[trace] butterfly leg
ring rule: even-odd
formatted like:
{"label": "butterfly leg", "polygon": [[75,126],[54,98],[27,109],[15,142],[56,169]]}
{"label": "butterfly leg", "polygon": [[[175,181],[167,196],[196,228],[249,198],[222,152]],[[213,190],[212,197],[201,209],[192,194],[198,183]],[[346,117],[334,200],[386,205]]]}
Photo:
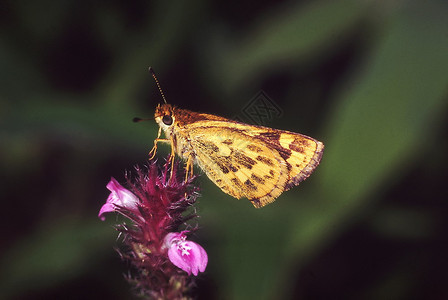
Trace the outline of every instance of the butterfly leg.
{"label": "butterfly leg", "polygon": [[150,156],[149,160],[151,160],[155,157],[157,149],[157,143],[160,142],[170,143],[170,140],[166,139],[162,139],[160,138],[161,132],[161,128],[159,128],[158,135],[156,139],[154,141],[154,145],[150,152],[147,154]]}
{"label": "butterfly leg", "polygon": [[[190,153],[189,153],[185,168],[186,170],[185,178],[185,182],[187,182],[188,178],[193,176],[193,155]],[[190,171],[190,175],[189,173]]]}
{"label": "butterfly leg", "polygon": [[[190,153],[186,154],[188,155],[188,157],[185,168],[185,184],[188,180],[189,176],[189,171],[190,173],[190,179],[193,175],[193,156],[190,151]],[[185,192],[184,196],[187,200],[187,192]]]}
{"label": "butterfly leg", "polygon": [[174,169],[175,150],[173,144],[174,146],[174,141],[172,136],[170,140],[165,140],[170,143],[171,143],[171,151],[170,158],[171,164],[170,179],[172,178]]}

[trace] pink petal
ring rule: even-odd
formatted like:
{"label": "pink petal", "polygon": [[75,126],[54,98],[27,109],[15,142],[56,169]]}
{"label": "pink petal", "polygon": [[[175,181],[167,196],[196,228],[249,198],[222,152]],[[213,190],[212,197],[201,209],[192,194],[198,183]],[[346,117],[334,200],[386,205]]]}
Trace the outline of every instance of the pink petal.
{"label": "pink petal", "polygon": [[104,221],[105,219],[104,214],[110,212],[116,211],[118,207],[119,208],[124,208],[136,214],[139,214],[138,206],[139,202],[138,198],[131,192],[120,185],[116,179],[112,177],[106,186],[111,192],[107,199],[105,204],[101,208],[98,215],[99,218]]}
{"label": "pink petal", "polygon": [[188,273],[189,276],[191,273],[191,266],[189,262],[182,257],[181,253],[177,250],[177,246],[175,245],[169,249],[168,252],[168,256],[171,262],[177,267],[183,270]]}
{"label": "pink petal", "polygon": [[98,216],[103,222],[105,219],[105,218],[104,214],[106,213],[115,211],[115,207],[113,205],[109,203],[105,203],[101,208],[99,212]]}
{"label": "pink petal", "polygon": [[186,237],[183,232],[181,233],[169,233],[165,238],[165,246],[168,247],[168,256],[170,260],[173,264],[186,272],[190,275],[191,273],[197,277],[199,271],[204,273],[208,261],[208,257],[206,251],[198,244],[194,242],[186,240]]}
{"label": "pink petal", "polygon": [[107,185],[107,187],[111,192],[106,202],[110,202],[118,206],[124,207],[132,210],[137,208],[139,202],[137,197],[131,192],[122,186],[117,182],[115,178],[112,177],[110,181]]}
{"label": "pink petal", "polygon": [[199,250],[199,258],[198,256],[199,263],[198,267],[200,272],[204,272],[208,263],[208,256],[204,248],[197,244],[196,245],[198,246]]}

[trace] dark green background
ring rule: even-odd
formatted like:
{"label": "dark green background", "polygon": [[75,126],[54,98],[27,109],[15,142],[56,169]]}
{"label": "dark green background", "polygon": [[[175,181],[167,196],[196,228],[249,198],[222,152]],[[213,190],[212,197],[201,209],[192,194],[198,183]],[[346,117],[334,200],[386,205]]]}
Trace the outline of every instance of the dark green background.
{"label": "dark green background", "polygon": [[[224,194],[203,175],[198,180],[203,192],[198,204],[200,230],[194,238],[208,250],[209,262],[206,272],[199,277],[197,293],[200,299],[448,299],[448,199],[447,194],[448,6],[446,1],[242,1],[5,1],[0,3],[0,112],[1,244],[0,299],[131,299],[130,288],[122,276],[128,269],[112,248],[117,245],[113,214],[103,223],[96,216],[108,193],[105,186],[112,175],[123,183],[125,171],[145,162],[157,130],[155,122],[131,123],[133,116],[152,117],[155,105],[162,100],[146,67],[154,66],[169,102],[188,109],[230,117],[239,116],[243,107],[262,89],[284,112],[265,125],[311,135],[327,145],[321,165],[306,182],[282,195],[275,203],[257,211],[247,200],[238,201]],[[169,151],[165,146],[160,156]]]}

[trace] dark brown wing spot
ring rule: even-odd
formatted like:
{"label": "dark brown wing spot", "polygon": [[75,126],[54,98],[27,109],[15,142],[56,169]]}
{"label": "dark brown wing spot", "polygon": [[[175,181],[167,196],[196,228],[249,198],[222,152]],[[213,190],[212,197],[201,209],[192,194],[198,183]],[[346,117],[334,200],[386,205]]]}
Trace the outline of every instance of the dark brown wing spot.
{"label": "dark brown wing spot", "polygon": [[239,169],[234,165],[233,165],[229,159],[229,157],[220,157],[217,161],[216,160],[217,164],[223,173],[226,174],[230,172],[237,172]]}
{"label": "dark brown wing spot", "polygon": [[252,168],[257,162],[239,151],[235,151],[232,155],[235,160],[236,164],[241,165],[249,169],[253,169]]}
{"label": "dark brown wing spot", "polygon": [[293,151],[300,152],[298,153],[303,153],[305,152],[305,148],[310,146],[310,145],[309,141],[304,138],[298,137],[296,137],[293,142],[292,141],[289,145],[289,149],[290,149]]}
{"label": "dark brown wing spot", "polygon": [[231,139],[227,139],[223,141],[222,142],[222,143],[228,145],[232,145],[233,144],[233,140]]}
{"label": "dark brown wing spot", "polygon": [[285,161],[290,158],[292,153],[291,149],[284,148],[279,145],[278,146],[277,148],[276,148],[280,155]]}
{"label": "dark brown wing spot", "polygon": [[250,143],[247,147],[247,149],[251,151],[256,152],[258,153],[264,151],[261,148],[255,145],[251,144]]}
{"label": "dark brown wing spot", "polygon": [[244,184],[249,190],[253,191],[257,190],[257,188],[248,178],[244,183]]}
{"label": "dark brown wing spot", "polygon": [[213,143],[212,142],[204,141],[202,142],[200,142],[203,148],[203,150],[207,152],[208,153],[215,153],[219,152],[219,147]]}
{"label": "dark brown wing spot", "polygon": [[260,184],[264,184],[265,182],[266,181],[262,178],[254,174],[252,174],[251,177],[252,180]]}
{"label": "dark brown wing spot", "polygon": [[237,178],[232,178],[231,180],[233,184],[239,188],[240,190],[242,187],[242,182]]}
{"label": "dark brown wing spot", "polygon": [[291,144],[289,145],[289,149],[291,149],[293,151],[301,153],[304,153],[304,148],[300,146],[299,147],[293,144]]}
{"label": "dark brown wing spot", "polygon": [[304,153],[304,149],[303,146],[297,143],[296,144],[296,139],[295,141],[290,143],[288,147],[289,147],[289,149],[295,152]]}
{"label": "dark brown wing spot", "polygon": [[261,162],[270,166],[273,166],[274,165],[272,160],[270,158],[262,156],[257,156],[256,159],[257,160]]}
{"label": "dark brown wing spot", "polygon": [[275,178],[274,177],[274,173],[275,174],[273,170],[271,169],[269,172],[270,175],[264,175],[263,177],[268,180],[271,179]]}
{"label": "dark brown wing spot", "polygon": [[272,132],[263,132],[258,135],[261,139],[270,141],[271,142],[278,142],[280,138],[280,133]]}

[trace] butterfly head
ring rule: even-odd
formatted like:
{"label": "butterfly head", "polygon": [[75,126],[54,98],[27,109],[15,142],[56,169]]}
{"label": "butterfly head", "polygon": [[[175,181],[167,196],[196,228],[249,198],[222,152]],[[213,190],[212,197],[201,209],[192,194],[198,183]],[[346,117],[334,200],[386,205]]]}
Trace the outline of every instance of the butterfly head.
{"label": "butterfly head", "polygon": [[175,123],[176,118],[174,114],[175,107],[169,104],[160,104],[156,107],[155,114],[155,120],[162,129],[167,133],[172,131],[172,129],[171,129]]}

